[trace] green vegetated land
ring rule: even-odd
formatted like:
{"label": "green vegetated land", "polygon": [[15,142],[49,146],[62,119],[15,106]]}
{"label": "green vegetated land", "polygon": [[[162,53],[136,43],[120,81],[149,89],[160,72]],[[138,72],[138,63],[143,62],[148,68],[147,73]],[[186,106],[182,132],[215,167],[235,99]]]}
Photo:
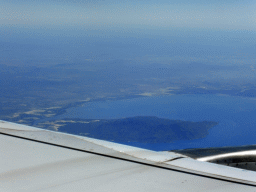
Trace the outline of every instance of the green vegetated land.
{"label": "green vegetated land", "polygon": [[[80,135],[84,135],[95,138],[100,139],[118,142],[134,142],[155,143],[159,142],[164,143],[168,143],[179,140],[190,140],[203,138],[208,135],[208,130],[217,125],[219,123],[213,121],[193,122],[187,121],[173,120],[149,116],[138,116],[136,117],[127,118],[119,119],[103,120],[99,120],[71,119],[74,121],[71,123],[67,123],[67,121],[58,128],[58,131],[74,134]],[[79,122],[83,121],[83,123]]]}

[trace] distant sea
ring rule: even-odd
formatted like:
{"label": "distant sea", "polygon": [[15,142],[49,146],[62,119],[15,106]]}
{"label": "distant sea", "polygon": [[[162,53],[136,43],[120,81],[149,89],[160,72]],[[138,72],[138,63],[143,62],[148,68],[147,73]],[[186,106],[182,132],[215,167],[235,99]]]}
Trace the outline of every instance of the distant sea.
{"label": "distant sea", "polygon": [[249,145],[256,144],[256,99],[250,98],[229,96],[225,95],[196,94],[194,95],[172,95],[149,97],[143,97],[131,99],[99,101],[95,102],[89,102],[80,107],[70,108],[65,114],[55,117],[58,118],[72,118],[95,119],[114,119],[138,116],[156,116],[162,118],[166,118],[174,120],[180,120],[197,122],[200,121],[217,121],[219,124],[211,129],[206,137],[202,139],[179,141],[171,143],[138,143],[134,142],[122,143],[128,145],[154,150],[158,151],[179,149],[196,148],[216,147]]}

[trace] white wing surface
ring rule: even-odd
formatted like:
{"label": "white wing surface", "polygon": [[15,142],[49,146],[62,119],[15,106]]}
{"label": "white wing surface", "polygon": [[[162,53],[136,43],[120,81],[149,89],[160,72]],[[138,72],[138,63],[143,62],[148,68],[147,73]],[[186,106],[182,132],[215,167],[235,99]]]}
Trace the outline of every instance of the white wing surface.
{"label": "white wing surface", "polygon": [[155,191],[159,192],[164,191],[214,191],[218,192],[241,191],[256,191],[256,172],[245,170],[199,161],[176,153],[168,152],[157,152],[95,139],[46,130],[12,123],[0,120],[0,191],[16,191],[27,192],[42,191],[59,192],[73,191],[77,192],[84,191],[109,191],[113,192],[128,191]]}

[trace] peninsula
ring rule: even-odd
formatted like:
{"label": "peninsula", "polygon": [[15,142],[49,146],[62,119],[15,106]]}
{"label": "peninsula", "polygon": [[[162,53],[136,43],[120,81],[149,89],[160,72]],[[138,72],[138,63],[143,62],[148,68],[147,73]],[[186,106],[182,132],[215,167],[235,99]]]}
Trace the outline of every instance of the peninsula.
{"label": "peninsula", "polygon": [[66,119],[62,122],[58,121],[58,131],[69,133],[71,134],[82,135],[94,138],[117,142],[130,142],[153,143],[170,143],[179,140],[191,140],[203,138],[207,136],[210,129],[218,124],[218,122],[209,121],[195,122],[177,120],[173,120],[155,117],[156,116],[138,116],[134,117],[117,119],[98,119],[100,120],[85,119]]}

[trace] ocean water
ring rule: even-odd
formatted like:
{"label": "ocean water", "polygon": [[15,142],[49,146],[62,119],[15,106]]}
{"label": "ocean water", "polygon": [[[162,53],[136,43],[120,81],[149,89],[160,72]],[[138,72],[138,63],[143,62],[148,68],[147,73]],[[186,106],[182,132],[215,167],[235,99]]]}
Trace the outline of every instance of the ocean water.
{"label": "ocean water", "polygon": [[180,141],[169,143],[140,143],[136,142],[122,143],[128,145],[140,147],[158,151],[179,149],[212,147],[233,146],[249,145],[256,144],[256,100],[250,98],[229,96],[225,95],[197,94],[199,95],[171,95],[152,97],[143,97],[131,99],[102,101],[94,102],[89,102],[80,107],[72,108],[68,109],[66,113],[57,117],[58,118],[73,118],[96,119],[112,119],[139,116],[156,116],[162,118],[166,118],[174,120],[196,121],[217,121],[219,124],[211,129],[206,137],[201,139]]}

